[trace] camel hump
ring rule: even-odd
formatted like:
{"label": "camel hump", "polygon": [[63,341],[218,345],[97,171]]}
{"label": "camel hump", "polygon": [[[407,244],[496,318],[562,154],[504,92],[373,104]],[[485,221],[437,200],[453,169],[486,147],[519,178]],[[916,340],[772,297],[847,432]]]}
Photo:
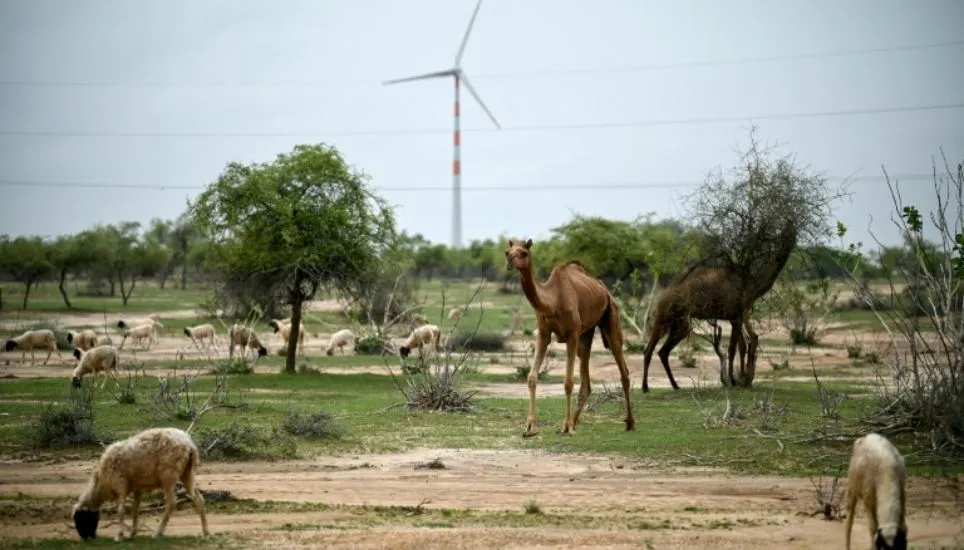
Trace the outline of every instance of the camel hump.
{"label": "camel hump", "polygon": [[573,266],[577,267],[583,271],[584,271],[585,273],[586,269],[584,265],[581,261],[574,259],[572,259],[567,261],[564,265],[567,266]]}

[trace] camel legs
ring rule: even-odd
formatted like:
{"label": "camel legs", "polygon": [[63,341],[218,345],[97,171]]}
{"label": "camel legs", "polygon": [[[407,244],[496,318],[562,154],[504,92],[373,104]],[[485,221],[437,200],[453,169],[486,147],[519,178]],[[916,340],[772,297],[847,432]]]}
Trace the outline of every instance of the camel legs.
{"label": "camel legs", "polygon": [[539,333],[536,344],[536,351],[535,358],[527,378],[527,382],[529,393],[529,409],[523,437],[528,437],[536,435],[539,431],[537,425],[535,406],[535,397],[538,378],[538,373],[544,361],[549,343],[550,335],[547,330],[541,327]]}
{"label": "camel legs", "polygon": [[560,433],[565,434],[572,434],[574,423],[572,419],[571,398],[572,391],[574,384],[572,379],[574,370],[575,361],[579,344],[579,338],[574,334],[570,334],[566,340],[566,371],[564,381],[564,388],[566,396],[566,411],[562,429]]}
{"label": "camel legs", "polygon": [[752,381],[755,373],[756,358],[759,340],[759,336],[753,329],[750,320],[750,312],[748,308],[743,315],[743,326],[747,333],[748,339],[746,357],[746,362],[745,367],[741,361],[741,366],[745,369],[741,374],[741,378],[745,384]]}
{"label": "camel legs", "polygon": [[616,315],[610,318],[610,323],[608,327],[602,329],[604,341],[608,341],[610,350],[616,362],[620,372],[621,383],[623,391],[626,415],[625,419],[626,431],[635,431],[635,422],[633,414],[630,395],[631,387],[631,383],[628,366],[623,353],[623,337],[622,330],[619,324],[619,317]]}
{"label": "camel legs", "polygon": [[665,334],[664,327],[658,321],[654,323],[650,338],[644,351],[644,360],[643,373],[642,388],[644,392],[649,392],[648,381],[648,372],[653,353],[659,341]]}
{"label": "camel legs", "polygon": [[591,349],[595,328],[582,334],[579,339],[577,353],[580,364],[580,386],[576,410],[573,417],[572,424],[573,431],[575,429],[584,406],[591,392],[591,385],[589,371],[589,362]]}
{"label": "camel legs", "polygon": [[734,369],[734,360],[737,349],[739,349],[740,357],[740,373],[744,372],[745,368],[746,348],[746,343],[743,337],[742,326],[740,319],[731,321],[731,329],[730,342],[728,348],[728,377],[726,385],[732,386],[735,384]]}
{"label": "camel legs", "polygon": [[[669,356],[673,348],[677,345],[687,336],[689,329],[686,321],[681,321],[670,324],[667,339],[660,349],[658,353],[660,360],[663,365],[670,383],[675,390],[679,390],[679,386],[675,380],[669,365]],[[644,392],[648,392],[648,385],[647,381],[648,373],[648,361],[644,360]],[[647,346],[648,351],[650,344],[655,348],[655,342],[652,338]],[[611,349],[615,350],[617,346],[613,345]]]}

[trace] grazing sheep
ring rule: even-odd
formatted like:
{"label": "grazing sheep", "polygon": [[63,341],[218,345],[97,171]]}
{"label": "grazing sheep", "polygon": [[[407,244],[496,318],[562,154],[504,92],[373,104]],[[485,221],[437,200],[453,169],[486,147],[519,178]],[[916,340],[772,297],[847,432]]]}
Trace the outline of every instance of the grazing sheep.
{"label": "grazing sheep", "polygon": [[188,327],[184,328],[184,334],[190,338],[196,344],[205,340],[209,341],[209,342],[212,347],[215,343],[214,339],[216,332],[215,327],[211,324],[203,324],[192,327]]}
{"label": "grazing sheep", "polygon": [[93,348],[85,352],[78,348],[74,349],[73,355],[79,362],[72,375],[72,385],[79,388],[82,383],[82,377],[87,374],[91,374],[94,383],[96,383],[96,372],[103,372],[102,389],[105,385],[109,374],[116,379],[116,374],[119,362],[119,351],[111,345],[106,345]]}
{"label": "grazing sheep", "polygon": [[428,323],[428,319],[426,315],[421,313],[420,313],[413,315],[412,319],[415,323],[419,324],[423,324]]}
{"label": "grazing sheep", "polygon": [[57,345],[56,339],[53,331],[49,329],[40,329],[38,330],[29,330],[17,337],[7,340],[5,346],[5,351],[9,352],[17,348],[22,349],[22,356],[21,363],[25,362],[25,355],[27,351],[31,351],[31,365],[35,365],[35,349],[47,349],[48,353],[42,364],[46,365],[53,351],[58,352],[58,358],[62,360],[62,355]]}
{"label": "grazing sheep", "polygon": [[452,308],[448,314],[448,319],[453,320],[461,317],[464,313],[464,308],[460,307]]}
{"label": "grazing sheep", "polygon": [[273,319],[268,322],[268,324],[274,331],[274,333],[278,333],[282,325],[291,325],[291,317],[284,319]]}
{"label": "grazing sheep", "polygon": [[[290,338],[291,326],[290,322],[285,322],[281,320],[273,320],[268,324],[273,327],[275,333],[279,333],[283,340],[285,347],[287,347]],[[304,347],[305,325],[302,323],[300,327],[298,338],[299,347],[299,351],[303,354]]]}
{"label": "grazing sheep", "polygon": [[429,324],[417,327],[413,330],[405,344],[400,347],[400,354],[403,358],[409,356],[412,349],[417,347],[421,358],[423,351],[423,345],[433,343],[436,351],[441,351],[440,343],[441,329],[436,325]]}
{"label": "grazing sheep", "polygon": [[96,346],[107,345],[112,345],[112,338],[108,335],[104,334],[97,337]]}
{"label": "grazing sheep", "polygon": [[144,340],[148,340],[146,348],[149,349],[155,329],[155,325],[151,323],[139,325],[130,328],[124,329],[123,333],[123,339],[120,346],[121,350],[128,337],[131,338],[134,343]]}
{"label": "grazing sheep", "polygon": [[154,534],[155,538],[161,536],[176,505],[175,484],[181,481],[201,521],[203,535],[209,535],[204,507],[204,500],[195,483],[195,472],[199,465],[199,453],[196,445],[187,432],[176,428],[151,428],[107,446],[94,469],[87,487],[73,507],[72,515],[77,532],[84,540],[95,538],[102,504],[116,498],[118,503],[117,510],[120,527],[116,540],[124,538],[125,499],[128,494],[133,494],[132,524],[128,538],[132,538],[137,530],[138,517],[141,492],[160,488],[164,492],[165,511]]}
{"label": "grazing sheep", "polygon": [[229,352],[229,358],[233,357],[234,350],[235,346],[241,346],[242,358],[246,356],[247,348],[256,349],[258,357],[267,356],[267,349],[260,341],[256,333],[251,329],[242,325],[234,324],[229,331],[229,341],[230,345]]}
{"label": "grazing sheep", "polygon": [[164,326],[160,321],[157,314],[153,314],[143,319],[135,320],[119,320],[117,324],[118,328],[123,329],[141,326],[149,324],[154,327],[150,336],[152,345],[157,343],[156,330],[158,327],[163,328]]}
{"label": "grazing sheep", "polygon": [[338,347],[341,353],[344,354],[343,346],[354,343],[355,335],[350,329],[342,329],[331,335],[326,351],[327,356],[332,356],[334,348]]}
{"label": "grazing sheep", "polygon": [[850,549],[851,533],[857,502],[862,501],[868,520],[872,550],[907,550],[907,528],[905,520],[905,460],[888,439],[876,433],[870,433],[855,440],[849,468],[846,495],[847,514],[845,528],[846,549]]}
{"label": "grazing sheep", "polygon": [[98,335],[93,330],[88,329],[77,332],[68,331],[66,338],[67,342],[80,349],[86,351],[96,346],[98,339]]}

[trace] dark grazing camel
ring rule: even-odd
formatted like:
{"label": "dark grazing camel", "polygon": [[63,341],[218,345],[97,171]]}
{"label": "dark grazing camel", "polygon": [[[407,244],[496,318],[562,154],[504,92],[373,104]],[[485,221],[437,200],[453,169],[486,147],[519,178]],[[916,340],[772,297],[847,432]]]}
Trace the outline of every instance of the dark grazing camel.
{"label": "dark grazing camel", "polygon": [[[745,384],[753,380],[747,368],[754,369],[759,336],[750,327],[749,316],[755,301],[768,292],[786,264],[796,244],[797,234],[794,223],[788,223],[778,237],[779,245],[762,267],[742,274],[736,267],[726,261],[717,266],[707,262],[698,262],[683,273],[662,292],[658,300],[651,335],[644,352],[644,361],[642,390],[648,392],[648,370],[655,347],[664,335],[669,335],[658,353],[673,389],[679,389],[669,366],[669,354],[691,331],[691,319],[729,321],[731,326],[726,384],[733,385],[737,382],[734,378],[733,367],[735,352],[739,347],[740,357],[740,380]],[[749,338],[744,340],[743,329]]]}

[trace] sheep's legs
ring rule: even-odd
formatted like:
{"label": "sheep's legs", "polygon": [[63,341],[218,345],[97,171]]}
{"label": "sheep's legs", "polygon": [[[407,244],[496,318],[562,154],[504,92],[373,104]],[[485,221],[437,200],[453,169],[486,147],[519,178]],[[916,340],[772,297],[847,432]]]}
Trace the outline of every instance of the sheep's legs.
{"label": "sheep's legs", "polygon": [[845,550],[851,550],[851,534],[857,500],[848,489],[846,496],[846,509],[845,532]]}
{"label": "sheep's legs", "polygon": [[202,527],[202,531],[205,536],[209,535],[205,511],[205,502],[203,497],[200,492],[194,484],[192,474],[189,474],[181,480],[196,512],[200,516]]}
{"label": "sheep's legs", "polygon": [[154,534],[155,538],[162,536],[163,532],[175,506],[176,501],[174,491],[174,483],[166,484],[163,490],[164,492],[165,510],[160,522]]}
{"label": "sheep's legs", "polygon": [[132,522],[130,538],[132,538],[136,535],[138,528],[139,509],[140,503],[140,491],[134,491],[132,499]]}
{"label": "sheep's legs", "polygon": [[[127,494],[125,490],[118,491],[118,502],[117,509],[119,529],[118,533],[115,538],[116,541],[123,540],[126,527],[124,523],[125,507],[125,503]],[[132,532],[131,536],[133,536]]]}

